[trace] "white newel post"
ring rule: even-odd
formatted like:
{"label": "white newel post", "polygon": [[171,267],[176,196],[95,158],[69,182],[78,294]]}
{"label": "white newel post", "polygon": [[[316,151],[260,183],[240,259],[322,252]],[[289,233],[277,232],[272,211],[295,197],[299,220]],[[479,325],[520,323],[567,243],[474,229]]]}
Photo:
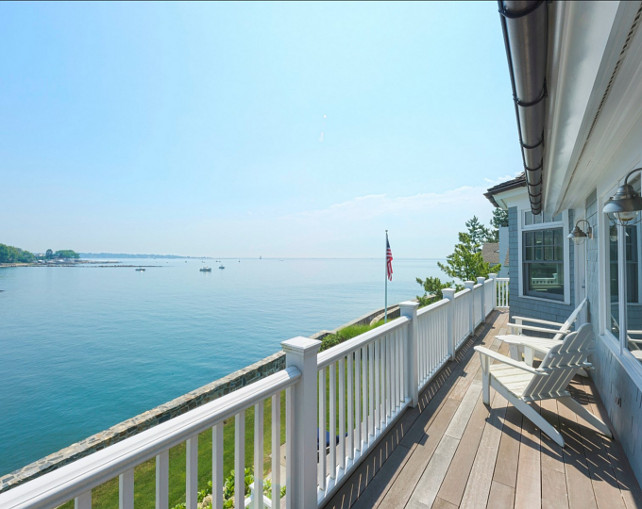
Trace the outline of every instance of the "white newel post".
{"label": "white newel post", "polygon": [[490,307],[491,311],[495,309],[497,306],[497,280],[496,282],[497,273],[489,273],[489,278],[492,282],[492,298],[491,303],[492,301],[492,306]]}
{"label": "white newel post", "polygon": [[418,361],[417,332],[417,311],[419,304],[413,301],[405,301],[400,304],[400,312],[401,316],[409,318],[408,331],[405,350],[405,357],[406,361],[405,370],[405,379],[407,386],[406,396],[410,398],[412,408],[416,407],[418,403],[418,369],[417,365]]}
{"label": "white newel post", "polygon": [[454,301],[455,289],[447,288],[442,290],[443,297],[449,301],[447,308],[448,317],[447,322],[448,351],[451,360],[455,360],[456,348],[456,343],[454,322],[455,318],[454,313]]}
{"label": "white newel post", "polygon": [[294,366],[300,370],[302,375],[300,380],[292,388],[293,403],[292,430],[286,430],[286,440],[290,442],[288,449],[291,453],[290,461],[291,471],[287,471],[286,489],[287,508],[297,508],[306,509],[317,508],[317,454],[316,450],[317,416],[317,354],[322,342],[304,337],[296,337],[280,343],[286,355],[286,367]]}
{"label": "white newel post", "polygon": [[464,284],[465,288],[470,289],[470,299],[469,322],[469,332],[471,336],[474,334],[474,287],[475,283],[472,281],[465,281]]}
{"label": "white newel post", "polygon": [[483,277],[478,277],[477,279],[477,283],[481,285],[480,292],[481,290],[481,296],[480,323],[486,322],[485,321],[485,283],[486,279]]}

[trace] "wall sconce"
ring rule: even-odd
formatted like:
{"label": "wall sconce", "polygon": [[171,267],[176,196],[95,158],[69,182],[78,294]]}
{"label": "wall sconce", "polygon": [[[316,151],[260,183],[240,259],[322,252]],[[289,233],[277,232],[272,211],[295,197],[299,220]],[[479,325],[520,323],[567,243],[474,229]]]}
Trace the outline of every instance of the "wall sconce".
{"label": "wall sconce", "polygon": [[618,188],[616,192],[607,202],[603,208],[603,213],[608,214],[610,218],[614,223],[623,225],[636,224],[639,220],[639,211],[642,210],[642,199],[639,195],[628,182],[629,177],[635,172],[642,170],[642,168],[636,168],[626,175],[623,185]]}
{"label": "wall sconce", "polygon": [[[587,238],[592,238],[593,236],[592,228],[589,222],[585,219],[581,219],[576,222],[575,227],[572,232],[568,235],[568,239],[573,240],[576,245],[580,244]],[[586,232],[582,230],[579,226],[580,223],[586,223],[587,227]]]}

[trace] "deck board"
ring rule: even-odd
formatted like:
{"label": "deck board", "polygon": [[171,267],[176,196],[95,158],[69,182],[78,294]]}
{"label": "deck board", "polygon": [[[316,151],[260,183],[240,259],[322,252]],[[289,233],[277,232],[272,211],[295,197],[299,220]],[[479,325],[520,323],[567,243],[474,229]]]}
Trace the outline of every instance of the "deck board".
{"label": "deck board", "polygon": [[[562,433],[567,445],[563,450],[543,433],[502,397],[491,389],[491,405],[484,405],[481,399],[481,378],[479,357],[471,348],[478,343],[506,354],[506,345],[494,337],[506,332],[507,313],[495,313],[476,330],[476,336],[467,340],[454,361],[449,362],[420,395],[418,407],[407,411],[369,457],[360,466],[324,507],[329,508],[385,508],[450,509],[461,507],[518,508],[527,507],[556,508],[612,508],[623,509],[642,508],[642,492],[618,443],[603,436],[581,418],[554,400],[540,402],[535,408]],[[594,414],[607,418],[590,380],[577,377],[572,384],[572,395]]]}

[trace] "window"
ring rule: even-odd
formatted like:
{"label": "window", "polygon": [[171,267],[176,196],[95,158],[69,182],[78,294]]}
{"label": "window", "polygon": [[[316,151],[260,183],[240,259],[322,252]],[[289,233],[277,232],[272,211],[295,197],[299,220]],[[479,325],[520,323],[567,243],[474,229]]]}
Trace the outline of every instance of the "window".
{"label": "window", "polygon": [[[613,224],[606,218],[606,225],[608,229],[607,250],[608,273],[606,323],[606,328],[622,343],[622,347],[631,351],[637,359],[642,360],[642,311],[640,291],[640,276],[642,272],[640,252],[640,224],[624,226],[617,226]],[[639,193],[640,182],[638,177],[631,183]],[[620,264],[624,266],[622,271]]]}
{"label": "window", "polygon": [[523,231],[523,238],[523,293],[526,295],[557,300],[564,300],[564,233],[562,227]]}

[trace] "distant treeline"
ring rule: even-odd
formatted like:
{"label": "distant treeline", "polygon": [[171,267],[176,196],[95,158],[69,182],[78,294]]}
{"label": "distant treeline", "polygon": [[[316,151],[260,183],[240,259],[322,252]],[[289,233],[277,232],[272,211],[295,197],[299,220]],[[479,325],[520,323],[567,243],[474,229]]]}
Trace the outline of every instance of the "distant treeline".
{"label": "distant treeline", "polygon": [[30,263],[40,259],[77,259],[81,256],[73,250],[60,250],[55,252],[50,249],[48,249],[44,255],[36,255],[28,251],[15,247],[6,245],[0,243],[0,263]]}

